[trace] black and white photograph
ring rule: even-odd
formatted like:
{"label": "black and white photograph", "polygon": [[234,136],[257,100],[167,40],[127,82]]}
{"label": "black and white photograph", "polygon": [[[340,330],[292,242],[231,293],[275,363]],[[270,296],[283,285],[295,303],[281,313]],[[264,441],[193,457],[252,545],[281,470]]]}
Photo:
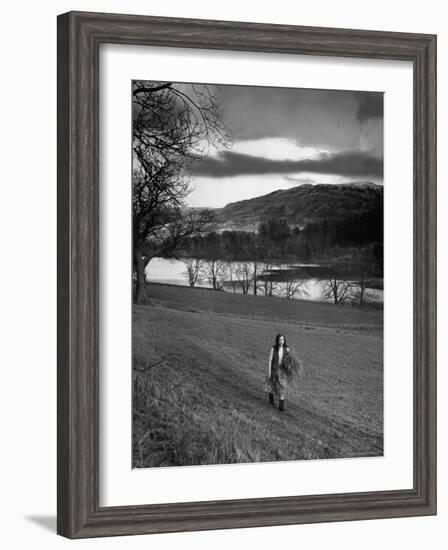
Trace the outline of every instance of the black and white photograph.
{"label": "black and white photograph", "polygon": [[132,253],[132,468],[136,468],[372,457],[383,457],[383,188],[391,183],[383,181],[383,93],[375,91],[332,90],[136,80],[131,82],[132,128]]}

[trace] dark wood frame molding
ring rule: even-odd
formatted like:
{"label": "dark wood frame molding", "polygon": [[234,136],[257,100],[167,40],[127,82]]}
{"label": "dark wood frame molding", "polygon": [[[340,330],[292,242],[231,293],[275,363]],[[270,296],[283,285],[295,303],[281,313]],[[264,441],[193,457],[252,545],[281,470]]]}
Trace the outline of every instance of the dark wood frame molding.
{"label": "dark wood frame molding", "polygon": [[[57,429],[58,437],[57,532],[65,537],[75,538],[216,529],[426,515],[436,514],[436,37],[431,35],[203,20],[76,12],[69,12],[58,17],[58,374]],[[284,497],[185,503],[99,507],[99,351],[98,341],[99,307],[98,148],[99,126],[98,118],[99,46],[103,43],[111,43],[318,55],[407,60],[413,63],[414,85],[414,245],[414,316],[414,365],[414,489],[359,493]]]}

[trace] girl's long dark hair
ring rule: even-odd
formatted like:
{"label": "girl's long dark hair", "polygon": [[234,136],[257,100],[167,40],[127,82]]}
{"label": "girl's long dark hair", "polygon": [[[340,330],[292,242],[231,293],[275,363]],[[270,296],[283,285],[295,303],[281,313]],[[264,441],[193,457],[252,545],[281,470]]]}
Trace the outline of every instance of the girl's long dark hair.
{"label": "girl's long dark hair", "polygon": [[274,346],[273,346],[276,351],[279,349],[279,340],[283,335],[284,341],[283,347],[286,348],[287,348],[287,344],[286,339],[284,335],[279,333],[279,334],[276,335],[275,342]]}

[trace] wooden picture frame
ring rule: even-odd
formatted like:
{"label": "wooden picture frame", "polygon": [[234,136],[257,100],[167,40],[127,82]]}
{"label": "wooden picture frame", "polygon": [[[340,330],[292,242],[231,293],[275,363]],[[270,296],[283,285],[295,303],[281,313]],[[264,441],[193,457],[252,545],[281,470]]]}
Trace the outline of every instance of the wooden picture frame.
{"label": "wooden picture frame", "polygon": [[[76,12],[58,16],[58,403],[58,438],[57,533],[69,538],[76,538],[263,526],[436,514],[436,36],[430,35],[219,21]],[[413,359],[414,403],[413,489],[355,493],[106,507],[99,506],[99,187],[99,46],[103,43],[163,46],[300,54],[411,61],[413,65],[414,135],[414,208],[413,265],[414,297],[413,331],[414,337]]]}

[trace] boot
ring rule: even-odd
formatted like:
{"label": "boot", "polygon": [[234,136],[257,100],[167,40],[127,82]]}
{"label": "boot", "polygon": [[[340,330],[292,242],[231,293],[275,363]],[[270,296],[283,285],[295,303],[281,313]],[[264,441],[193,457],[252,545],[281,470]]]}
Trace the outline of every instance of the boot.
{"label": "boot", "polygon": [[284,399],[280,399],[279,402],[279,409],[280,411],[284,411],[285,410],[285,406]]}
{"label": "boot", "polygon": [[269,393],[269,403],[272,405],[274,405],[274,397],[273,393]]}

